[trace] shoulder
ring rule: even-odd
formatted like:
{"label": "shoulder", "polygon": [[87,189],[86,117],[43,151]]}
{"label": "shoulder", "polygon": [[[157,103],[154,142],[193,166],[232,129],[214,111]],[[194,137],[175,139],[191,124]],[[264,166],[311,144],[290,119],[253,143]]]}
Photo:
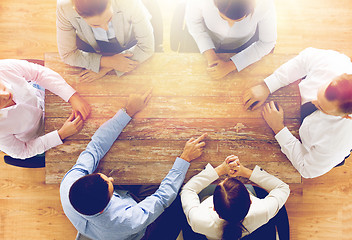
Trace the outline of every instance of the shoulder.
{"label": "shoulder", "polygon": [[255,14],[263,15],[274,12],[275,10],[275,4],[274,0],[255,0]]}

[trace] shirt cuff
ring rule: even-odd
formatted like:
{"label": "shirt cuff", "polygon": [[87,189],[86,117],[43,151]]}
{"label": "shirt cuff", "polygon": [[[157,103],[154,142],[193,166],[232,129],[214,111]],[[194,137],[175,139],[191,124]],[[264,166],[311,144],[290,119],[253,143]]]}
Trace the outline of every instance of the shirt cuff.
{"label": "shirt cuff", "polygon": [[49,150],[49,149],[57,146],[63,144],[63,143],[59,135],[57,130],[56,130],[49,133],[45,134],[45,144],[46,146],[45,151]]}
{"label": "shirt cuff", "polygon": [[251,181],[255,183],[258,183],[260,181],[261,177],[260,177],[264,171],[266,173],[264,170],[257,165],[256,165],[249,179]]}
{"label": "shirt cuff", "polygon": [[243,59],[241,56],[242,55],[237,54],[235,55],[230,58],[233,62],[235,65],[238,72],[239,72],[248,66],[248,63],[244,60]]}
{"label": "shirt cuff", "polygon": [[185,173],[187,172],[190,165],[190,163],[185,160],[181,158],[177,157],[173,165],[172,169],[176,169],[181,171]]}
{"label": "shirt cuff", "polygon": [[69,100],[76,92],[71,86],[67,86],[69,87],[65,90],[64,90],[65,92],[63,97],[61,98],[65,101],[68,102]]}
{"label": "shirt cuff", "polygon": [[264,79],[264,81],[270,91],[270,93],[272,93],[276,91],[277,90],[282,87],[277,79],[274,74],[273,74],[268,77]]}
{"label": "shirt cuff", "polygon": [[208,163],[205,168],[204,171],[205,171],[207,176],[209,176],[209,179],[213,182],[219,178],[220,177],[217,173],[214,167],[209,163]]}
{"label": "shirt cuff", "polygon": [[132,118],[124,111],[121,108],[114,116],[113,118],[119,122],[124,127],[129,123]]}
{"label": "shirt cuff", "polygon": [[201,54],[202,54],[206,51],[211,49],[215,49],[215,45],[213,43],[211,39],[205,39],[202,41],[198,41],[197,44]]}
{"label": "shirt cuff", "polygon": [[280,145],[284,145],[289,143],[290,139],[292,136],[291,132],[289,131],[287,127],[285,127],[279,131],[275,136],[276,139]]}

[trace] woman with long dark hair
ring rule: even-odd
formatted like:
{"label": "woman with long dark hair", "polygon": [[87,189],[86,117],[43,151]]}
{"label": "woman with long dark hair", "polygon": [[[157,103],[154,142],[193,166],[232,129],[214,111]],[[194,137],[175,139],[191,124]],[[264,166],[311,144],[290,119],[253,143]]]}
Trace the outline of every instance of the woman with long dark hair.
{"label": "woman with long dark hair", "polygon": [[[227,157],[223,163],[214,169],[209,163],[204,170],[189,180],[182,189],[181,194],[182,205],[189,224],[194,232],[205,235],[209,239],[238,239],[252,232],[272,219],[285,203],[289,195],[290,191],[289,186],[277,178],[269,174],[257,166],[252,170],[245,167],[239,162],[238,157],[232,155]],[[254,196],[251,192],[247,190],[243,183],[236,179],[237,176],[245,177],[270,192],[264,199],[260,199]],[[198,195],[201,191],[221,176],[226,174],[230,175],[215,187],[213,195],[201,201]]]}
{"label": "woman with long dark hair", "polygon": [[[277,37],[275,8],[273,0],[189,0],[187,3],[185,17],[188,30],[197,44],[200,52],[204,55],[208,63],[208,71],[213,78],[221,78],[233,71],[240,71],[263,57],[271,52],[275,46]],[[218,57],[217,53],[238,53],[227,60],[223,60]]]}

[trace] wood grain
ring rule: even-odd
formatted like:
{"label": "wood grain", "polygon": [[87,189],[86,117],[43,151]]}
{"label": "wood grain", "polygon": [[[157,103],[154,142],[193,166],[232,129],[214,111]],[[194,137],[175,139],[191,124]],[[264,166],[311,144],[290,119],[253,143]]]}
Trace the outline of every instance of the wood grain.
{"label": "wood grain", "polygon": [[[0,239],[8,240],[47,239],[67,240],[75,238],[77,232],[70,222],[63,214],[59,197],[59,185],[45,184],[45,169],[24,169],[8,166],[0,161]],[[335,239],[350,240],[352,236],[351,222],[352,204],[352,186],[350,182],[352,178],[352,158],[349,158],[343,167],[333,169],[325,175],[316,179],[309,180],[303,179],[303,184],[290,184],[291,194],[286,205],[290,220],[291,240],[328,240]],[[338,50],[352,57],[352,49],[351,45],[352,37],[352,2],[348,0],[297,0],[293,1],[285,0],[275,0],[278,23],[278,39],[274,53],[295,55],[305,48],[313,46],[318,48]],[[44,52],[57,52],[55,21],[56,0],[46,1],[42,0],[24,1],[1,0],[0,5],[0,58],[33,58],[44,59]],[[173,10],[178,1],[164,0],[159,1],[163,10],[164,22],[164,46],[165,52],[170,51],[169,43],[170,21]],[[57,210],[57,215],[46,215],[36,209],[46,209],[53,208]],[[17,214],[12,214],[17,209]],[[271,73],[268,69],[267,74]]]}

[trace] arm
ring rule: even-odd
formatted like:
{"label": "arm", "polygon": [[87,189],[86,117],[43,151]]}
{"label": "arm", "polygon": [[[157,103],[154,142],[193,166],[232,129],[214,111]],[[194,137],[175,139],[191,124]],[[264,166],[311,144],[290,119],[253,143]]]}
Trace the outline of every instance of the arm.
{"label": "arm", "polygon": [[260,167],[256,166],[253,171],[249,179],[250,180],[257,184],[261,187],[268,191],[270,193],[263,199],[259,199],[260,203],[258,204],[262,210],[263,208],[262,217],[263,215],[262,221],[254,221],[258,223],[258,227],[267,222],[276,215],[279,210],[280,210],[287,200],[289,196],[290,192],[289,185],[288,185],[279,179],[260,168]]}
{"label": "arm", "polygon": [[268,77],[263,80],[265,81],[244,91],[243,102],[246,109],[254,110],[260,107],[265,101],[270,94],[274,92],[280,88],[288,85],[302,78],[307,75],[309,70],[311,66],[315,61],[311,58],[319,53],[314,49],[308,48],[303,50],[300,54],[279,67],[275,72]]}
{"label": "arm", "polygon": [[251,64],[260,60],[261,58],[270,53],[274,47],[276,43],[277,36],[276,15],[275,10],[274,1],[268,1],[269,6],[264,6],[268,8],[263,17],[258,23],[257,27],[259,31],[259,40],[251,45],[247,48],[232,57],[231,59],[236,66],[237,70],[240,71],[245,68]]}
{"label": "arm", "polygon": [[68,102],[71,97],[76,91],[68,84],[66,82],[59,74],[50,69],[37,64],[32,63],[22,60],[8,60],[12,62],[9,64],[18,75],[24,78],[27,82],[33,81],[37,83],[41,86],[59,96],[65,101]]}
{"label": "arm", "polygon": [[[313,146],[308,151],[304,145],[285,127],[274,136],[280,145],[282,151],[301,175],[302,177],[307,178],[314,178],[322,175],[326,173],[332,169],[336,164],[336,153],[332,151],[329,147],[330,143],[321,144],[321,140],[325,138],[320,134],[319,136],[315,136],[316,140],[312,139],[311,141],[318,144]],[[343,157],[342,155],[341,160],[342,162]]]}
{"label": "arm", "polygon": [[1,137],[0,140],[0,149],[10,156],[14,158],[24,159],[35,156],[35,155],[40,154],[58,145],[62,144],[62,141],[59,136],[58,131],[54,131],[34,139],[27,142],[24,142],[15,137],[13,134]]}
{"label": "arm", "polygon": [[[154,40],[153,29],[150,22],[150,16],[147,10],[143,4],[139,1],[134,1],[132,2],[127,0],[128,8],[133,10],[131,13],[130,19],[136,40],[137,40],[137,44],[127,51],[131,51],[133,55],[131,59],[139,62],[139,63],[143,62],[152,56],[154,52]],[[131,4],[135,4],[132,7]]]}
{"label": "arm", "polygon": [[[162,182],[158,190],[153,194],[142,201],[136,205],[125,210],[126,218],[138,219],[137,224],[133,224],[136,222],[131,219],[132,225],[125,227],[131,228],[132,233],[138,232],[145,228],[151,223],[174,201],[183,182],[191,161],[199,157],[203,152],[203,147],[205,146],[205,142],[201,142],[208,134],[204,134],[196,139],[192,138],[188,140],[185,146],[180,158],[177,158],[172,168]],[[118,220],[115,224],[120,224]],[[120,219],[124,217],[119,216]]]}
{"label": "arm", "polygon": [[215,46],[210,36],[207,32],[207,29],[205,25],[202,13],[202,11],[199,4],[203,4],[198,1],[193,0],[191,1],[187,1],[186,6],[185,15],[185,19],[188,30],[191,35],[196,42],[199,49],[202,54],[206,51],[211,49],[215,49]]}
{"label": "arm", "polygon": [[59,1],[56,12],[57,16],[56,20],[57,34],[57,41],[58,49],[61,59],[67,64],[88,69],[98,73],[100,69],[100,65],[101,55],[96,53],[92,53],[84,52],[78,49],[76,43],[76,30],[66,15],[67,15],[69,11],[74,11],[71,5],[67,6],[60,3]]}

